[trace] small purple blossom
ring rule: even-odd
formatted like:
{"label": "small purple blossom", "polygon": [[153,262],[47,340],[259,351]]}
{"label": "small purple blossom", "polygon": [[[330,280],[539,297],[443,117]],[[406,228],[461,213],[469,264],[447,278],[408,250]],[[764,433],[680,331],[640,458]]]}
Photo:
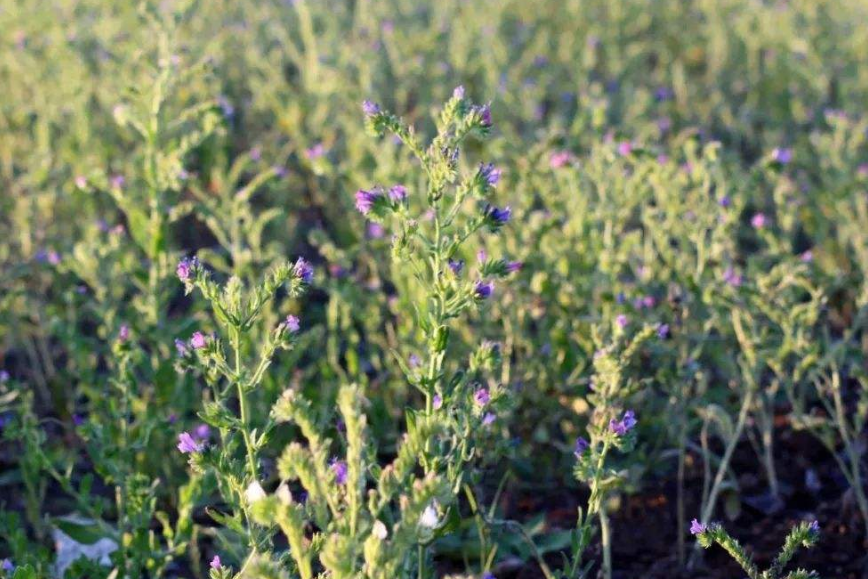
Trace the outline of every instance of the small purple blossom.
{"label": "small purple blossom", "polygon": [[753,215],[751,219],[751,226],[755,229],[763,229],[767,224],[767,217],[762,213],[760,212]]}
{"label": "small purple blossom", "polygon": [[670,325],[663,323],[657,326],[656,333],[659,339],[663,339],[667,338],[669,334],[670,330]]}
{"label": "small purple blossom", "polygon": [[317,159],[325,155],[325,148],[322,143],[318,143],[305,150],[305,155],[307,159],[312,160]]}
{"label": "small purple blossom", "polygon": [[632,153],[633,147],[632,143],[629,141],[621,141],[618,145],[617,149],[619,154],[622,156],[628,156]]}
{"label": "small purple blossom", "polygon": [[574,449],[574,454],[579,458],[589,447],[589,443],[584,437],[578,436],[575,442]]}
{"label": "small purple blossom", "polygon": [[812,250],[806,250],[806,251],[802,253],[799,257],[801,261],[807,263],[811,263],[813,260],[813,254]]}
{"label": "small purple blossom", "polygon": [[207,440],[210,436],[211,432],[210,425],[203,423],[196,426],[193,432],[193,438],[197,441],[203,441]]}
{"label": "small purple blossom", "polygon": [[463,269],[464,265],[464,260],[448,260],[448,266],[454,275],[459,275]]}
{"label": "small purple blossom", "polygon": [[479,110],[481,118],[481,126],[486,129],[490,129],[492,126],[492,120],[490,106],[486,104],[482,106]]}
{"label": "small purple blossom", "polygon": [[8,382],[10,378],[10,375],[8,371],[4,370],[0,370],[0,384]]}
{"label": "small purple blossom", "polygon": [[8,573],[12,573],[15,569],[15,565],[11,561],[11,560],[7,558],[0,562],[0,569]]}
{"label": "small purple blossom", "polygon": [[486,249],[481,249],[479,250],[478,250],[476,255],[477,261],[478,263],[483,264],[488,260],[488,256],[486,251],[484,250]]}
{"label": "small purple blossom", "polygon": [[550,156],[549,161],[550,168],[554,169],[558,169],[568,165],[572,160],[573,156],[569,151],[563,150],[552,152]]}
{"label": "small purple blossom", "polygon": [[187,355],[189,351],[186,343],[183,340],[175,338],[174,343],[178,356],[183,357]]}
{"label": "small purple blossom", "polygon": [[178,264],[176,268],[176,274],[180,281],[185,282],[189,281],[193,270],[197,264],[195,257],[191,259],[184,257]]}
{"label": "small purple blossom", "polygon": [[198,442],[187,432],[182,432],[178,437],[178,443],[177,447],[180,452],[185,454],[201,452],[204,448],[204,443]]}
{"label": "small purple blossom", "polygon": [[381,224],[373,222],[369,222],[367,226],[367,232],[368,236],[372,239],[380,239],[384,237],[385,233],[385,229]]}
{"label": "small purple blossom", "polygon": [[793,152],[791,148],[775,148],[772,152],[772,160],[782,165],[788,164],[792,161],[793,157]]}
{"label": "small purple blossom", "polygon": [[496,419],[496,414],[489,412],[483,416],[482,423],[482,425],[487,426],[491,425]]}
{"label": "small purple blossom", "polygon": [[721,197],[720,197],[718,201],[719,206],[724,207],[722,208],[727,208],[731,206],[731,199],[729,196],[725,195]]}
{"label": "small purple blossom", "polygon": [[369,191],[361,189],[355,193],[355,205],[357,210],[363,215],[367,216],[371,211],[379,195],[376,191]]}
{"label": "small purple blossom", "polygon": [[490,394],[487,388],[480,388],[475,392],[473,397],[474,403],[479,406],[483,406],[487,405],[490,401]]}
{"label": "small purple blossom", "polygon": [[480,280],[475,283],[474,292],[475,296],[479,299],[485,299],[489,298],[493,294],[494,288],[494,282],[488,282]]}
{"label": "small purple blossom", "polygon": [[379,114],[381,110],[378,104],[368,100],[364,100],[362,104],[362,108],[365,115],[370,117]]}
{"label": "small purple blossom", "polygon": [[502,171],[494,166],[492,163],[481,163],[478,170],[478,173],[481,179],[490,187],[495,187],[501,178]]}
{"label": "small purple blossom", "polygon": [[739,273],[738,273],[730,266],[724,271],[723,276],[723,281],[729,285],[733,287],[740,287],[743,283],[743,276]]}
{"label": "small purple blossom", "polygon": [[442,407],[443,401],[443,397],[439,394],[435,394],[432,399],[432,406],[434,410],[438,410]]}
{"label": "small purple blossom", "polygon": [[408,359],[408,362],[411,368],[418,368],[421,362],[419,358],[416,354],[411,354]]}
{"label": "small purple blossom", "polygon": [[616,318],[616,323],[619,327],[623,329],[624,328],[629,324],[629,318],[624,314],[619,314]]}
{"label": "small purple blossom", "polygon": [[208,566],[212,569],[218,570],[221,569],[222,565],[219,555],[215,555]]}
{"label": "small purple blossom", "polygon": [[299,257],[293,267],[294,274],[301,279],[304,283],[309,284],[313,281],[313,268],[303,257]]}
{"label": "small purple blossom", "polygon": [[203,349],[206,345],[206,339],[203,333],[197,331],[191,336],[189,344],[193,349]]}
{"label": "small purple blossom", "polygon": [[495,226],[502,226],[509,222],[511,215],[511,208],[508,206],[502,209],[490,205],[486,208],[485,215]]}
{"label": "small purple blossom", "polygon": [[457,99],[462,100],[465,98],[465,89],[463,85],[458,85],[460,86],[455,87],[452,94],[453,98]]}
{"label": "small purple blossom", "polygon": [[520,271],[524,267],[524,263],[520,261],[511,261],[506,264],[506,271],[509,273],[515,273]]}
{"label": "small purple blossom", "polygon": [[808,529],[811,533],[818,534],[820,531],[820,526],[818,521],[816,520],[815,520],[810,523]]}
{"label": "small purple blossom", "polygon": [[113,175],[110,179],[110,186],[114,189],[118,189],[123,188],[126,182],[125,177],[122,175],[116,174],[118,175]]}
{"label": "small purple blossom", "polygon": [[407,192],[406,188],[402,185],[398,184],[391,187],[388,193],[390,199],[394,202],[400,202],[407,198]]}
{"label": "small purple blossom", "polygon": [[637,423],[634,412],[631,410],[627,410],[621,420],[610,419],[609,430],[619,436],[625,436]]}
{"label": "small purple blossom", "polygon": [[708,526],[704,523],[700,523],[695,517],[691,522],[690,533],[694,535],[698,535],[704,533],[708,530]]}
{"label": "small purple blossom", "polygon": [[335,476],[335,480],[338,485],[345,485],[347,480],[348,468],[346,463],[342,461],[336,460],[331,463],[330,467]]}
{"label": "small purple blossom", "polygon": [[123,343],[129,340],[130,334],[130,327],[126,324],[121,324],[118,334],[118,340]]}
{"label": "small purple blossom", "polygon": [[287,330],[291,333],[297,333],[300,329],[300,321],[298,317],[290,314],[285,318],[285,323]]}

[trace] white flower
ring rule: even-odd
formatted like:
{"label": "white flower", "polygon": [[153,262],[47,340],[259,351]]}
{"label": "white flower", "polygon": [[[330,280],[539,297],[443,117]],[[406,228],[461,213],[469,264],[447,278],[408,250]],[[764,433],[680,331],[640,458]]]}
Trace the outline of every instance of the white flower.
{"label": "white flower", "polygon": [[437,503],[433,503],[427,507],[420,518],[419,523],[421,526],[432,529],[436,527],[438,523],[438,516],[435,504]]}
{"label": "white flower", "polygon": [[282,483],[278,488],[275,493],[278,499],[284,504],[290,504],[293,502],[293,498],[291,492],[286,484]]}
{"label": "white flower", "polygon": [[266,493],[258,481],[253,481],[247,488],[245,492],[245,498],[248,504],[253,504],[258,501],[266,497]]}
{"label": "white flower", "polygon": [[380,521],[378,520],[374,522],[372,530],[372,534],[376,537],[381,540],[385,540],[388,535],[388,531],[385,525]]}

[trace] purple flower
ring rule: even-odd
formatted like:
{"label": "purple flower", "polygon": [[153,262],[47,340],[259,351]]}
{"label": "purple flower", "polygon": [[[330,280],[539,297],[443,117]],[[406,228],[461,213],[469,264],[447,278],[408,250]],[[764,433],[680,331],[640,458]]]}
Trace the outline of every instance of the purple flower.
{"label": "purple flower", "polygon": [[8,382],[10,378],[10,375],[8,371],[4,370],[0,370],[0,384]]}
{"label": "purple flower", "polygon": [[390,199],[394,202],[399,202],[403,200],[407,197],[407,191],[404,186],[399,184],[400,185],[395,185],[390,188],[388,194]]}
{"label": "purple flower", "polygon": [[125,342],[129,339],[130,335],[130,327],[126,324],[121,324],[118,335],[118,340],[121,342]]}
{"label": "purple flower", "polygon": [[609,430],[619,436],[623,436],[633,428],[634,428],[637,423],[634,412],[631,410],[627,410],[622,419],[617,421],[615,419],[611,419],[609,425]]}
{"label": "purple flower", "polygon": [[493,282],[488,282],[480,280],[475,283],[474,292],[475,296],[479,299],[486,299],[492,296],[494,288]]}
{"label": "purple flower", "polygon": [[463,269],[464,265],[464,260],[449,260],[448,265],[450,269],[455,275],[459,275]]}
{"label": "purple flower", "polygon": [[481,163],[478,170],[478,174],[482,180],[490,187],[495,187],[499,181],[502,174],[501,170],[496,168],[492,163]]}
{"label": "purple flower", "polygon": [[432,403],[433,409],[438,410],[442,407],[443,401],[442,397],[440,394],[436,394],[433,396]]}
{"label": "purple flower", "polygon": [[487,252],[483,249],[479,249],[476,255],[478,263],[482,264],[486,262],[488,258]]}
{"label": "purple flower", "polygon": [[193,432],[193,438],[198,441],[202,441],[207,440],[210,436],[210,425],[202,423],[195,428]]}
{"label": "purple flower", "polygon": [[809,531],[814,534],[818,534],[820,532],[820,528],[819,524],[817,520],[813,520],[810,524],[808,528]]}
{"label": "purple flower", "polygon": [[298,317],[294,315],[288,315],[285,320],[285,324],[287,329],[290,333],[294,333],[300,331],[300,321]]}
{"label": "purple flower", "polygon": [[490,129],[492,126],[492,120],[490,106],[488,105],[483,105],[479,110],[481,117],[481,126],[486,129]]}
{"label": "purple flower", "polygon": [[481,579],[496,579],[495,575],[489,571],[485,571],[482,575]]}
{"label": "purple flower", "polygon": [[465,89],[463,85],[458,85],[453,91],[453,98],[463,100],[465,97]]}
{"label": "purple flower", "polygon": [[307,159],[312,160],[322,157],[325,153],[325,149],[323,143],[318,143],[313,146],[305,150],[305,155]]}
{"label": "purple flower", "polygon": [[57,251],[51,250],[47,252],[47,259],[48,263],[55,266],[60,264],[61,258],[60,254]]}
{"label": "purple flower", "polygon": [[222,566],[221,560],[219,556],[220,555],[215,555],[211,561],[209,565],[211,569],[219,570]]}
{"label": "purple flower", "polygon": [[723,276],[723,281],[729,285],[735,287],[741,286],[743,282],[743,278],[741,274],[735,272],[735,270],[730,266],[724,271]]}
{"label": "purple flower", "polygon": [[802,262],[809,263],[813,261],[813,255],[812,250],[807,250],[801,254],[800,255],[800,259]]}
{"label": "purple flower", "polygon": [[419,357],[415,354],[411,354],[409,357],[408,361],[411,368],[417,368],[420,364],[421,363]]}
{"label": "purple flower", "polygon": [[197,331],[191,336],[189,344],[194,349],[203,349],[206,345],[206,339],[203,333]]}
{"label": "purple flower", "polygon": [[509,222],[511,215],[511,208],[508,206],[502,209],[489,205],[485,211],[486,218],[496,227],[502,226]]}
{"label": "purple flower", "polygon": [[632,153],[633,147],[630,141],[621,141],[618,146],[618,153],[622,156],[628,156]]}
{"label": "purple flower", "polygon": [[793,155],[792,149],[788,148],[775,148],[772,152],[772,160],[782,165],[788,164],[792,161]]}
{"label": "purple flower", "polygon": [[493,413],[489,412],[484,415],[484,416],[482,420],[482,425],[487,426],[488,426],[493,423],[496,419],[496,415]]}
{"label": "purple flower", "polygon": [[84,424],[85,418],[81,415],[76,413],[72,415],[72,421],[75,426],[80,426]]}
{"label": "purple flower", "polygon": [[511,261],[506,264],[506,271],[509,273],[515,273],[521,270],[524,266],[523,262],[519,261]]}
{"label": "purple flower", "polygon": [[756,229],[760,229],[764,228],[767,224],[767,217],[762,213],[760,212],[753,215],[751,219],[751,223],[752,227]]}
{"label": "purple flower", "polygon": [[335,476],[335,480],[338,485],[345,485],[347,480],[347,476],[348,468],[346,463],[342,461],[336,460],[331,463],[330,467]]}
{"label": "purple flower", "polygon": [[174,342],[178,356],[183,357],[188,354],[188,349],[186,343],[182,340],[176,338]]}
{"label": "purple flower", "polygon": [[372,239],[381,239],[385,234],[385,229],[381,224],[373,222],[369,222],[367,226],[367,232],[368,236]]}
{"label": "purple flower", "polygon": [[589,447],[589,442],[583,437],[579,436],[575,442],[574,450],[574,454],[578,457],[582,455]]}
{"label": "purple flower", "polygon": [[642,307],[653,308],[656,303],[656,301],[654,297],[649,295],[647,295],[642,298],[641,302],[642,302]]}
{"label": "purple flower", "polygon": [[176,274],[180,281],[185,282],[189,281],[193,270],[197,264],[196,258],[189,259],[185,257],[178,264],[176,268]]}
{"label": "purple flower", "polygon": [[623,329],[627,326],[629,322],[629,318],[625,315],[623,314],[619,314],[616,318],[616,323],[619,327]]}
{"label": "purple flower", "polygon": [[232,117],[235,111],[234,107],[226,96],[220,95],[217,99],[218,106],[220,107],[225,117]]}
{"label": "purple flower", "polygon": [[313,281],[313,268],[303,257],[299,257],[294,265],[293,270],[294,274],[301,279],[304,283],[309,284]]}
{"label": "purple flower", "polygon": [[368,191],[360,189],[355,193],[355,205],[357,210],[361,213],[366,216],[370,213],[379,195],[376,191]]}
{"label": "purple flower", "polygon": [[480,388],[475,392],[473,397],[474,403],[479,406],[483,406],[487,405],[490,401],[490,395],[489,391],[485,388]]}
{"label": "purple flower", "polygon": [[256,146],[251,149],[249,154],[252,161],[258,161],[261,159],[262,151],[261,147],[260,146]]}
{"label": "purple flower", "polygon": [[9,573],[13,572],[15,570],[15,566],[11,561],[9,558],[3,560],[0,564],[0,569],[1,569],[6,572]]}
{"label": "purple flower", "polygon": [[113,175],[110,179],[110,186],[115,189],[121,189],[125,184],[125,177],[122,175]]}
{"label": "purple flower", "polygon": [[704,523],[700,523],[695,517],[691,522],[690,533],[694,535],[698,535],[704,533],[708,530],[708,526]]}
{"label": "purple flower", "polygon": [[178,443],[177,447],[180,452],[185,454],[201,452],[204,448],[204,443],[198,442],[187,432],[182,432],[178,437]]}
{"label": "purple flower", "polygon": [[362,108],[365,115],[370,117],[376,115],[381,112],[379,105],[375,103],[368,100],[364,100],[362,104]]}
{"label": "purple flower", "polygon": [[552,169],[558,169],[563,167],[569,164],[572,159],[572,154],[568,151],[563,150],[559,151],[555,151],[550,154],[549,164]]}
{"label": "purple flower", "polygon": [[656,331],[658,338],[665,339],[669,334],[670,328],[668,324],[663,323],[658,325]]}

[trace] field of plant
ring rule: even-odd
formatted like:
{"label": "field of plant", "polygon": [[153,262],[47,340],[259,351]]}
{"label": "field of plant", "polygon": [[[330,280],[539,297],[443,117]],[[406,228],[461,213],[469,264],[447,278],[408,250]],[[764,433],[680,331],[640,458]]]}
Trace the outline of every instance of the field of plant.
{"label": "field of plant", "polygon": [[0,17],[0,579],[426,579],[430,578],[543,579],[865,579],[868,573],[868,9],[862,0],[3,0]]}

